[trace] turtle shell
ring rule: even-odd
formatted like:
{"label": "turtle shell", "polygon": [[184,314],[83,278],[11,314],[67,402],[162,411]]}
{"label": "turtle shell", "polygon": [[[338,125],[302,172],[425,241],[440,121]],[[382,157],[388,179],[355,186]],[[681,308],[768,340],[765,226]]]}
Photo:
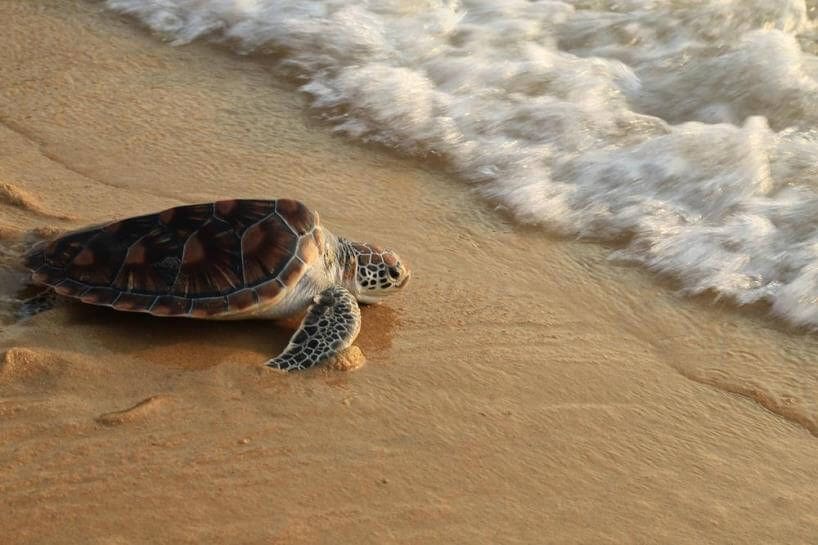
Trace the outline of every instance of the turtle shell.
{"label": "turtle shell", "polygon": [[281,300],[323,252],[322,237],[317,214],[295,200],[274,200],[229,200],[176,207],[157,213],[135,217],[71,233],[48,243],[39,244],[26,257],[26,265],[33,270],[33,282],[52,287],[57,293],[92,304],[109,306],[119,310],[145,312],[161,316],[219,317],[243,312],[261,303],[272,304]]}

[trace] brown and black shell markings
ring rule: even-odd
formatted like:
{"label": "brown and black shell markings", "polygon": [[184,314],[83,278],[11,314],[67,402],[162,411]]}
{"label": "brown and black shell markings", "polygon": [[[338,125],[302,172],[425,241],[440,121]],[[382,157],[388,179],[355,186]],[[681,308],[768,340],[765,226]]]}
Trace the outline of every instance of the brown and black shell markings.
{"label": "brown and black shell markings", "polygon": [[241,313],[261,303],[274,304],[300,280],[307,269],[323,252],[318,215],[299,202],[286,199],[273,200],[229,200],[178,207],[68,234],[51,242],[39,245],[25,258],[34,282],[52,287],[59,294],[92,304],[110,306],[118,310],[146,312],[159,316],[217,317]]}

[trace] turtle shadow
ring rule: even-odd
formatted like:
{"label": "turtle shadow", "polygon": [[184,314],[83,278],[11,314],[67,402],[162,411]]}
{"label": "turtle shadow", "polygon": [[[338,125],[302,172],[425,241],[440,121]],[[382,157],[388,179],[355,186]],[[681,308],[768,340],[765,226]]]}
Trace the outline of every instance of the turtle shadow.
{"label": "turtle shadow", "polygon": [[361,305],[362,323],[361,331],[355,342],[367,356],[374,356],[387,351],[391,348],[395,333],[401,323],[399,311],[385,303],[378,305]]}
{"label": "turtle shadow", "polygon": [[234,321],[198,320],[182,318],[161,318],[145,314],[124,312],[102,307],[93,307],[76,303],[65,303],[66,325],[71,329],[91,329],[95,344],[106,351],[123,354],[152,363],[190,369],[203,369],[223,363],[249,360],[260,364],[284,349],[297,324],[267,320],[248,320]]}
{"label": "turtle shadow", "polygon": [[[65,317],[65,325],[72,330],[88,329],[95,345],[107,352],[123,354],[152,363],[188,369],[203,369],[223,363],[242,361],[261,364],[282,351],[299,324],[301,316],[283,320],[201,320],[182,318],[163,318],[140,313],[123,312],[104,307],[97,307],[66,301],[62,306]],[[391,347],[394,331],[399,323],[398,314],[394,309],[383,305],[362,306],[363,325],[355,344],[367,355],[373,356],[386,351]]]}

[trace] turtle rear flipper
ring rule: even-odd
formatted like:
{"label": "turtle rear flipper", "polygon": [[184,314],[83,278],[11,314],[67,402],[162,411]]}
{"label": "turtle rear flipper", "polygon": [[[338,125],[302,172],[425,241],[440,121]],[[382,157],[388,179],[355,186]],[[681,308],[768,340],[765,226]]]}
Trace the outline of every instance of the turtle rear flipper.
{"label": "turtle rear flipper", "polygon": [[16,316],[18,320],[23,320],[45,311],[53,309],[57,302],[57,294],[51,289],[44,289],[39,293],[29,298],[22,301],[16,312]]}
{"label": "turtle rear flipper", "polygon": [[314,303],[309,307],[301,324],[282,353],[265,364],[269,366],[288,371],[306,369],[350,347],[360,330],[361,320],[360,311],[355,297],[346,289],[340,286],[334,286],[325,290],[315,298]]}

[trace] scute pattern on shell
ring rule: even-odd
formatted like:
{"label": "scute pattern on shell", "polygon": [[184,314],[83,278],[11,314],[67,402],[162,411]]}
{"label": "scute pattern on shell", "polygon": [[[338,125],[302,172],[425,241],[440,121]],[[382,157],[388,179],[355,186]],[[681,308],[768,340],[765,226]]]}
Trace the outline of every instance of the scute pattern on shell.
{"label": "scute pattern on shell", "polygon": [[300,280],[307,267],[316,261],[323,249],[314,242],[321,237],[317,215],[300,202],[286,199],[272,200],[247,200],[237,199],[178,207],[68,234],[49,243],[36,246],[26,258],[34,282],[50,286],[59,294],[93,304],[111,306],[119,310],[147,312],[160,316],[182,316],[209,317],[244,311],[263,301],[275,301]]}

